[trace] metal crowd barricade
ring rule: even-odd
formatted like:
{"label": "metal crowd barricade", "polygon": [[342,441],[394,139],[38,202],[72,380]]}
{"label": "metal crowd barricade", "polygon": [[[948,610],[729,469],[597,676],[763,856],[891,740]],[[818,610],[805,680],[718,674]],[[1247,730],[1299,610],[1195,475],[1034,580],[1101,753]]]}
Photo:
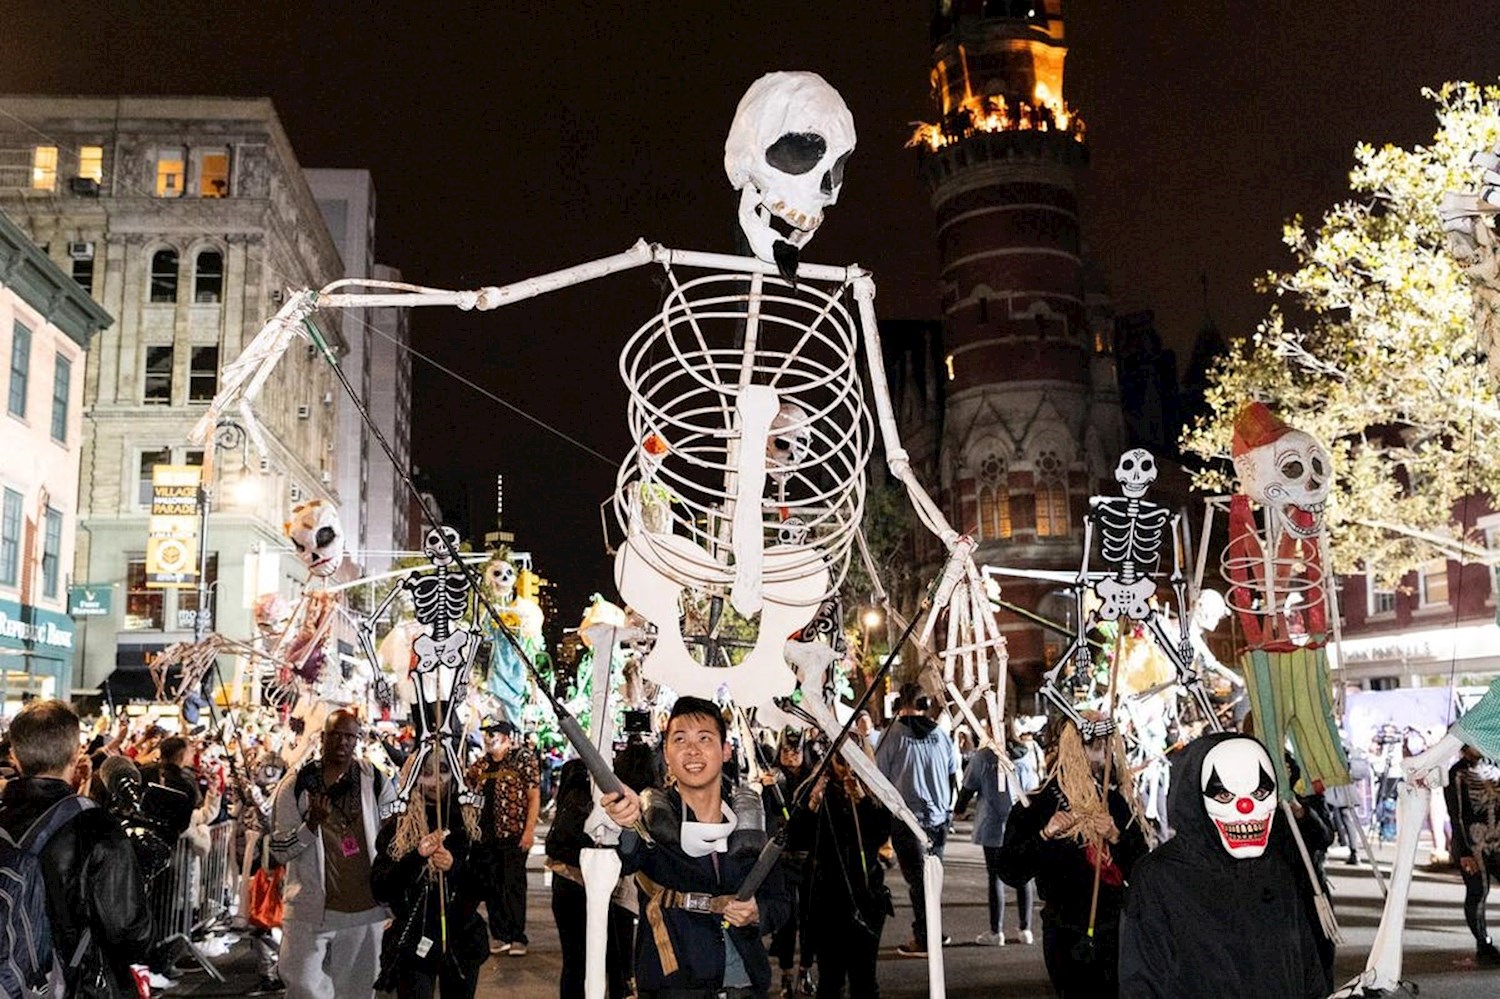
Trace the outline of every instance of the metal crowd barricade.
{"label": "metal crowd barricade", "polygon": [[170,865],[150,887],[157,947],[165,948],[179,944],[215,981],[224,982],[224,977],[196,945],[208,933],[228,923],[234,912],[236,880],[235,858],[231,855],[236,824],[231,820],[207,826],[208,848],[203,851],[201,834],[196,840],[191,832],[184,833],[175,844]]}

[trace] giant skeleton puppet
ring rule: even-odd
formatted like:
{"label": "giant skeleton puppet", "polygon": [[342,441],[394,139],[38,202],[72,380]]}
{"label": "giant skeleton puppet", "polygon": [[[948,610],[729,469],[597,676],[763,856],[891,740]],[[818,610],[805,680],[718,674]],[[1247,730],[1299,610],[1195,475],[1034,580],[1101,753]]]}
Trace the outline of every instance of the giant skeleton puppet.
{"label": "giant skeleton puppet", "polygon": [[[414,616],[423,630],[411,643],[410,679],[415,697],[414,722],[418,734],[417,757],[397,791],[395,811],[404,812],[435,744],[453,775],[462,774],[466,769],[458,751],[462,735],[461,711],[468,695],[471,671],[481,636],[469,627],[472,599],[469,577],[458,564],[459,536],[454,529],[444,526],[429,529],[424,536],[423,553],[432,564],[432,570],[405,576],[370,616],[359,635],[367,657],[372,663],[378,660],[371,629],[403,591],[412,603]],[[467,787],[460,788],[460,801],[466,805],[478,803],[478,797]]]}
{"label": "giant skeleton puppet", "polygon": [[[947,672],[965,666],[964,682],[986,682],[1005,647],[972,554],[974,542],[954,529],[918,480],[900,441],[883,365],[871,275],[862,268],[801,263],[798,255],[840,193],[844,164],[855,143],[852,119],[838,92],[813,73],[773,73],[754,82],[740,103],[725,148],[725,167],[740,196],[740,224],[758,258],[673,249],[640,241],[624,252],[504,286],[457,292],[363,279],[336,281],[320,291],[297,291],[226,370],[206,420],[234,406],[255,435],[250,404],[279,358],[299,333],[322,342],[310,318],[320,308],[435,306],[488,310],[649,264],[662,267],[664,292],[659,309],[625,342],[619,367],[629,395],[627,418],[635,446],[620,467],[613,507],[624,536],[614,567],[621,596],[657,630],[644,674],[678,692],[717,696],[723,688],[740,707],[781,718],[775,700],[792,693],[798,681],[783,648],[840,585],[862,515],[873,426],[878,422],[891,472],[902,482],[921,522],[951,553],[930,605],[924,639],[944,614],[964,647],[941,653]],[[709,669],[690,653],[679,623],[683,590],[727,599],[758,631],[753,648],[734,667]],[[928,926],[940,934],[940,860],[928,856]],[[929,952],[930,993],[944,995],[941,948]],[[901,799],[887,781],[871,780],[876,796],[900,815]],[[863,354],[876,413],[868,411],[858,365]],[[344,291],[351,284],[379,290],[362,294]]]}

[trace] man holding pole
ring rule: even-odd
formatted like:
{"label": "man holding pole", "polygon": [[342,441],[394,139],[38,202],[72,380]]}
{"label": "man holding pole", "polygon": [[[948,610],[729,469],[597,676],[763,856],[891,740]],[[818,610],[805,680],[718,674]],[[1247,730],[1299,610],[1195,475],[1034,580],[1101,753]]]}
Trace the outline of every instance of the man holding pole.
{"label": "man holding pole", "polygon": [[765,999],[771,986],[771,967],[762,939],[782,924],[790,914],[791,900],[779,862],[749,899],[739,900],[735,894],[756,862],[764,832],[754,827],[757,816],[741,802],[739,813],[726,798],[721,771],[731,752],[722,714],[714,703],[698,697],[682,697],[674,704],[665,733],[664,755],[672,786],[663,792],[652,788],[640,797],[628,789],[605,795],[600,802],[611,820],[622,828],[619,850],[624,874],[634,874],[640,892],[642,920],[636,940],[635,973],[640,999]]}

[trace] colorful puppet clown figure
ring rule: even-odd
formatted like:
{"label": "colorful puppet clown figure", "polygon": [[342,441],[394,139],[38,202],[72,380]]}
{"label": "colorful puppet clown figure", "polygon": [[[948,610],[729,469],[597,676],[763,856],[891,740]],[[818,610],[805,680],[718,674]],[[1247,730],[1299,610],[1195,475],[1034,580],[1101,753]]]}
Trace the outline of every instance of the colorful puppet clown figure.
{"label": "colorful puppet clown figure", "polygon": [[[1332,713],[1331,684],[1325,647],[1329,631],[1329,601],[1323,512],[1332,482],[1330,455],[1323,445],[1307,433],[1291,428],[1258,402],[1243,407],[1235,421],[1232,454],[1242,490],[1230,503],[1230,540],[1223,563],[1232,582],[1226,601],[1240,619],[1248,647],[1241,660],[1257,731],[1270,745],[1281,746],[1290,732],[1298,764],[1315,790],[1349,783],[1348,764]],[[1290,800],[1293,793],[1282,757],[1271,754],[1282,800]],[[1262,504],[1265,530],[1258,529],[1250,501]]]}
{"label": "colorful puppet clown figure", "polygon": [[524,705],[529,699],[528,674],[522,654],[534,662],[545,649],[542,631],[545,616],[536,600],[517,595],[518,571],[508,557],[497,553],[484,566],[481,574],[486,598],[501,617],[501,623],[519,641],[520,651],[506,636],[495,623],[484,618],[491,647],[484,690],[499,702],[499,707],[505,719],[520,724]]}
{"label": "colorful puppet clown figure", "polygon": [[1213,733],[1191,742],[1175,760],[1168,809],[1175,836],[1135,865],[1120,933],[1119,996],[1185,999],[1202,995],[1323,999],[1332,988],[1320,962],[1316,932],[1307,916],[1295,862],[1278,841],[1288,833],[1277,821],[1277,798],[1272,756],[1256,738],[1232,733]]}

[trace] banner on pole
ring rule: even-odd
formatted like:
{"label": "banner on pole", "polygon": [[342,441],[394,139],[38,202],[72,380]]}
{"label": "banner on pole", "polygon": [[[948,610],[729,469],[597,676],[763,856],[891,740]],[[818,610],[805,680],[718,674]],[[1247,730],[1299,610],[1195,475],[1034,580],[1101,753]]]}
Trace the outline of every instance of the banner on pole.
{"label": "banner on pole", "polygon": [[201,469],[197,466],[159,465],[152,466],[152,501],[146,552],[146,586],[152,588],[193,588],[197,586],[200,479]]}

